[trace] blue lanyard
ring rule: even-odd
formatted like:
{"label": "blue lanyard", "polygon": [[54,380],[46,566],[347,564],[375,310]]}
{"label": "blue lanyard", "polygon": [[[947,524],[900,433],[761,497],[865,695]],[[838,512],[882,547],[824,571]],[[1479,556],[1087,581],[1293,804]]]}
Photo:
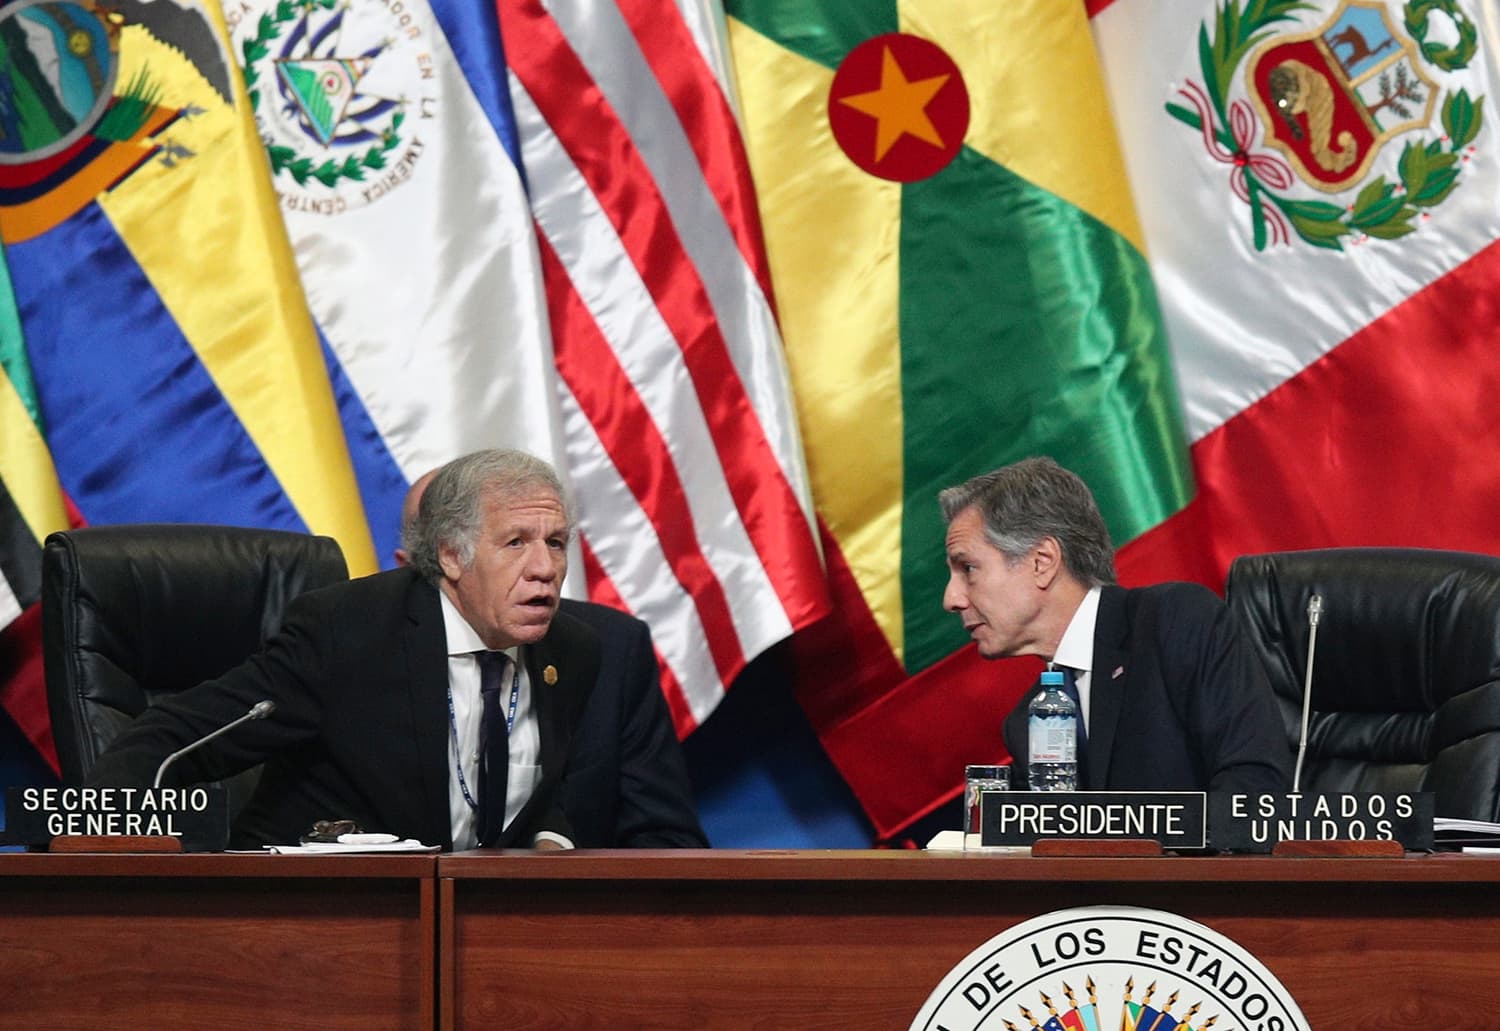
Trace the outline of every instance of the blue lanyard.
{"label": "blue lanyard", "polygon": [[[454,748],[456,772],[463,798],[472,811],[477,809],[477,802],[467,785],[462,768],[462,752],[456,726],[456,715],[450,682],[447,688],[447,698],[450,720],[450,737]],[[507,736],[512,731],[518,704],[519,686],[519,661],[515,661],[510,699],[506,718]]]}

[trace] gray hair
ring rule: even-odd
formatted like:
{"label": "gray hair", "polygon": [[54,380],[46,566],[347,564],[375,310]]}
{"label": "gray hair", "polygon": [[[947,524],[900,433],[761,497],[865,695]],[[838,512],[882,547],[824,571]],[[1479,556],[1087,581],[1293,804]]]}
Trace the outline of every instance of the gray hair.
{"label": "gray hair", "polygon": [[411,564],[427,581],[437,584],[443,576],[440,560],[442,546],[453,547],[465,569],[472,563],[486,498],[495,497],[508,502],[542,491],[553,493],[562,505],[570,539],[573,531],[572,507],[563,483],[548,463],[525,452],[512,449],[492,449],[473,453],[451,461],[438,470],[422,493],[414,518],[403,520],[402,537]]}
{"label": "gray hair", "polygon": [[1026,556],[1045,536],[1058,540],[1065,568],[1087,588],[1115,583],[1113,551],[1108,531],[1092,494],[1082,479],[1045,456],[1024,459],[940,492],[938,500],[947,524],[970,507],[976,508],[982,519],[986,539],[1013,563]]}

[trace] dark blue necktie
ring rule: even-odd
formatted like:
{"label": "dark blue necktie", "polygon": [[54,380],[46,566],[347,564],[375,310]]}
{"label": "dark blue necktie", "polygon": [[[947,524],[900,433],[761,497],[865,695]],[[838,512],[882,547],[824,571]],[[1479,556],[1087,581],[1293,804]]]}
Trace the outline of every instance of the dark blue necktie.
{"label": "dark blue necktie", "polygon": [[1080,695],[1077,688],[1074,668],[1059,665],[1053,667],[1063,673],[1062,691],[1073,701],[1076,710],[1078,779],[1079,790],[1085,789],[1087,773],[1087,733]]}
{"label": "dark blue necktie", "polygon": [[480,759],[477,839],[480,847],[491,847],[497,842],[504,827],[509,752],[506,710],[510,696],[504,692],[510,659],[504,652],[481,651],[476,653],[481,675],[481,696],[483,705],[480,729]]}

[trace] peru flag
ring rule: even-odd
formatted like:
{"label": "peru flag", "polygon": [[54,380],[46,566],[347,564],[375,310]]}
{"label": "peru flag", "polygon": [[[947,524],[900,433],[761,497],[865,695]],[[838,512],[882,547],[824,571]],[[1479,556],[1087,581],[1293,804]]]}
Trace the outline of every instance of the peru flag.
{"label": "peru flag", "polygon": [[1118,571],[1127,582],[1186,577],[1221,588],[1229,562],[1240,553],[1346,545],[1399,545],[1500,552],[1500,481],[1492,458],[1500,446],[1494,403],[1500,379],[1500,137],[1494,125],[1494,95],[1500,85],[1500,40],[1493,14],[1463,0],[1301,3],[1247,0],[1189,5],[1117,0],[1094,12],[1093,24],[1178,375],[1197,486],[1196,496],[1182,511],[1121,549]]}

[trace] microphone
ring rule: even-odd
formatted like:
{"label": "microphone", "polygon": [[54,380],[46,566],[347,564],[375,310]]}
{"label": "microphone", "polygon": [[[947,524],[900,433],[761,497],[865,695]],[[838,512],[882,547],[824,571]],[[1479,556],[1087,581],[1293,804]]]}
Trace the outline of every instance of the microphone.
{"label": "microphone", "polygon": [[1323,602],[1321,595],[1315,594],[1308,600],[1307,617],[1309,628],[1309,638],[1308,655],[1305,672],[1304,691],[1301,710],[1301,719],[1297,757],[1292,788],[1293,794],[1300,790],[1300,779],[1307,745],[1310,714],[1310,703],[1317,631],[1322,613]]}
{"label": "microphone", "polygon": [[262,700],[250,708],[246,713],[166,757],[157,769],[152,789],[159,788],[163,775],[170,765],[180,758],[245,722],[265,718],[275,710],[275,702],[270,700]]}

